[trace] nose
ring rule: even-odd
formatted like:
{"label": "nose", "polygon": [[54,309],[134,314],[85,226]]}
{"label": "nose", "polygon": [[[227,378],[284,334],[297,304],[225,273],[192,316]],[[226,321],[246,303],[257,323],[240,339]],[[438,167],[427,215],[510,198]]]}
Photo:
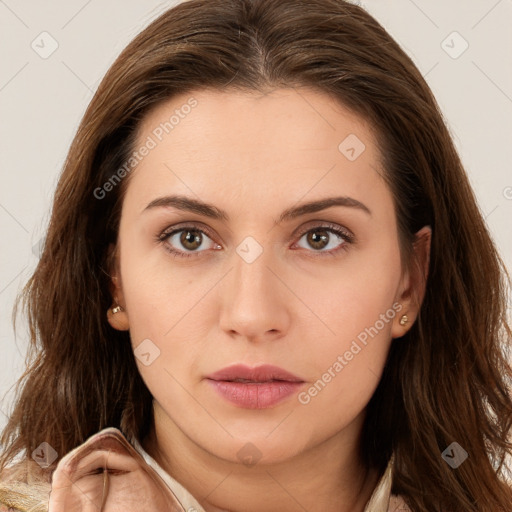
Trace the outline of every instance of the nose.
{"label": "nose", "polygon": [[251,342],[261,342],[275,340],[284,336],[288,330],[291,316],[290,307],[293,303],[292,294],[285,284],[287,280],[284,275],[280,275],[279,269],[269,250],[265,249],[252,263],[247,261],[236,252],[233,256],[233,268],[222,282],[219,290],[221,303],[220,320],[220,328],[234,339],[245,339]]}

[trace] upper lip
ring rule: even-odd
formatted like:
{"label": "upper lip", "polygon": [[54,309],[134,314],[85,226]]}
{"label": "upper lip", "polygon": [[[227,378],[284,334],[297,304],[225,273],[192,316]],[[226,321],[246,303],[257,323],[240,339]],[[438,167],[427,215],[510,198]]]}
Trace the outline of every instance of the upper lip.
{"label": "upper lip", "polygon": [[293,382],[304,382],[301,378],[277,366],[265,364],[258,366],[252,368],[242,364],[235,364],[220,370],[206,377],[209,379],[219,381],[234,381],[238,380],[242,381],[255,382],[284,381]]}

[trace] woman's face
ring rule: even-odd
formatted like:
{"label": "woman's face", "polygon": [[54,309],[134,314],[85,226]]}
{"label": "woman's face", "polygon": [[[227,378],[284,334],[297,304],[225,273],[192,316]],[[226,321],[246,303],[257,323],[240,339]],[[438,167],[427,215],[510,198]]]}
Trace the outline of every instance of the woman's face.
{"label": "woman's face", "polygon": [[[414,318],[408,290],[410,278],[401,268],[397,226],[391,193],[385,183],[375,140],[368,125],[327,96],[309,89],[279,89],[265,95],[237,92],[202,91],[181,95],[157,107],[142,121],[136,146],[138,164],[130,178],[123,205],[117,250],[118,264],[115,281],[118,302],[125,307],[125,317],[141,374],[155,400],[156,418],[203,449],[226,460],[259,459],[269,462],[286,459],[332,438],[361,428],[365,407],[378,384],[392,339],[403,335]],[[294,377],[273,371],[249,374],[235,370],[227,375],[213,374],[233,365],[278,367]],[[401,327],[398,319],[407,312],[410,324]]]}

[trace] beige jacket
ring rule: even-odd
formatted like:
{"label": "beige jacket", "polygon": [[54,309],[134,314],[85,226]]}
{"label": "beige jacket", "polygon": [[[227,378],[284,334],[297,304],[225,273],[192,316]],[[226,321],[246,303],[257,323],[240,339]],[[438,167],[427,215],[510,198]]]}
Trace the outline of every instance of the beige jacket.
{"label": "beige jacket", "polygon": [[[161,468],[136,440],[131,445],[118,429],[106,428],[93,436],[62,458],[51,476],[30,459],[7,468],[0,476],[0,512],[107,512],[121,510],[125,511],[192,512],[205,512],[202,506],[184,487]],[[391,494],[392,459],[384,472],[363,512],[405,512],[410,510],[400,497]],[[123,479],[116,479],[115,472],[123,474]],[[105,467],[110,468],[108,473],[101,470]]]}

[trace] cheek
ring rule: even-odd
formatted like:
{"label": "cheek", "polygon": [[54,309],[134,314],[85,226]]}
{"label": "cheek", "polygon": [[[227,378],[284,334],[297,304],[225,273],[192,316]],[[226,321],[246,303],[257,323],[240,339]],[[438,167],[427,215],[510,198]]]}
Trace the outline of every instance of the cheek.
{"label": "cheek", "polygon": [[304,393],[301,402],[319,410],[332,407],[335,415],[341,415],[340,419],[353,416],[367,404],[378,383],[390,348],[392,323],[403,307],[395,300],[400,279],[400,260],[398,250],[391,249],[379,251],[378,257],[363,257],[332,276],[321,293],[315,292],[315,308],[324,325],[316,323],[324,334],[316,339],[314,344],[304,342],[303,357],[310,361],[310,379],[312,384]]}
{"label": "cheek", "polygon": [[[376,300],[373,304],[365,303],[364,311],[354,311],[353,316],[346,310],[342,312],[335,326],[336,336],[324,337],[314,350],[304,351],[303,357],[308,360],[311,372],[308,385],[298,394],[297,399],[299,405],[296,417],[302,428],[311,430],[311,436],[330,436],[349,425],[363,413],[378,385],[384,367],[391,342],[390,330],[393,318],[397,313],[390,303],[380,305]],[[320,428],[312,418],[324,418]],[[384,314],[384,321],[379,317]]]}
{"label": "cheek", "polygon": [[149,233],[139,233],[126,229],[123,235],[120,254],[123,292],[129,316],[131,336],[135,344],[141,339],[147,338],[164,339],[176,323],[190,311],[199,299],[200,285],[200,278],[191,279],[192,272],[183,272],[173,263],[171,255],[167,254],[163,247],[156,244]]}
{"label": "cheek", "polygon": [[165,392],[180,391],[172,376],[182,382],[196,379],[200,372],[201,355],[205,350],[207,337],[206,320],[211,303],[206,293],[218,279],[209,272],[178,268],[163,248],[154,247],[150,250],[128,234],[125,238],[125,247],[121,246],[121,269],[124,297],[129,315],[131,344],[134,350],[139,371],[153,395],[161,393],[163,383]]}
{"label": "cheek", "polygon": [[328,372],[342,376],[336,379],[337,385],[345,389],[350,393],[359,392],[354,385],[359,382],[364,383],[369,379],[373,381],[379,377],[385,362],[391,341],[391,333],[392,323],[400,308],[399,303],[394,303],[388,299],[379,301],[362,297],[362,301],[357,303],[362,307],[353,306],[344,308],[340,306],[341,310],[335,320],[330,324],[334,335],[324,337],[324,343],[320,350],[316,347],[311,353],[311,361],[315,361],[315,366],[317,377]]}
{"label": "cheek", "polygon": [[[305,279],[302,284],[304,295],[310,301],[314,301],[314,310],[318,312],[318,316],[324,321],[326,335],[329,331],[332,336],[326,338],[333,340],[327,345],[339,349],[362,333],[376,324],[380,335],[390,337],[391,320],[396,314],[392,306],[396,299],[401,276],[399,250],[391,246],[381,246],[380,250],[368,251],[353,254],[344,261],[340,262],[339,268],[322,279],[322,284],[314,287]],[[380,316],[385,314],[384,325]]]}

